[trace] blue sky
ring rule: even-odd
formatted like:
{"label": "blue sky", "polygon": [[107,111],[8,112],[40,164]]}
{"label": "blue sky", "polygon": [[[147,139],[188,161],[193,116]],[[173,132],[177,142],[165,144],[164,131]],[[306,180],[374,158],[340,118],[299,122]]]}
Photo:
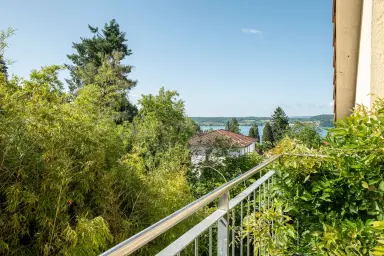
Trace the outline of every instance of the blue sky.
{"label": "blue sky", "polygon": [[138,86],[130,92],[130,99],[135,102],[141,94],[156,93],[161,86],[179,92],[181,97],[185,101],[187,114],[191,116],[269,116],[279,104],[291,116],[302,116],[331,113],[333,71],[332,64],[332,41],[331,0],[318,0],[314,1],[302,0],[243,0],[239,1],[219,0],[137,0],[115,1],[42,1],[0,0],[0,29],[11,27],[17,29],[16,34],[9,40],[10,46],[5,55],[16,62],[9,68],[10,72],[26,77],[31,70],[46,65],[67,63],[66,54],[72,53],[72,42],[78,42],[81,37],[89,37],[88,24],[101,27],[112,18],[116,19],[122,30],[127,33],[128,44],[134,53],[125,62],[136,66],[130,77],[138,80]]}

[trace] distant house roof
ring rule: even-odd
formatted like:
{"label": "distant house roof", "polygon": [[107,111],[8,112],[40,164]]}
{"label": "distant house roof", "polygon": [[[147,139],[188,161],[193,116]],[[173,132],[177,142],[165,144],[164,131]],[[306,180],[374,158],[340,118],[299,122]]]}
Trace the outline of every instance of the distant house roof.
{"label": "distant house roof", "polygon": [[219,129],[221,130],[217,130],[203,133],[194,137],[189,140],[189,144],[192,146],[207,145],[212,145],[217,139],[218,138],[222,137],[230,139],[233,143],[235,147],[246,147],[253,143],[257,141],[255,138],[250,137],[235,133],[225,130]]}

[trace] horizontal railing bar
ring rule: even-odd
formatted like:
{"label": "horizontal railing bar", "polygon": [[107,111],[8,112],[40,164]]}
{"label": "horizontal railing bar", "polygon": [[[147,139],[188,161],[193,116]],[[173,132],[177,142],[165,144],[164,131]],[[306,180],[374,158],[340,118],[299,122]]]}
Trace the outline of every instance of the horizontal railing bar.
{"label": "horizontal railing bar", "polygon": [[272,170],[267,173],[248,187],[234,198],[229,202],[229,209],[231,210],[247,197],[256,189],[269,179],[270,177],[274,175],[275,171]]}
{"label": "horizontal railing bar", "polygon": [[194,241],[196,237],[197,237],[214,224],[227,213],[227,211],[219,209],[218,209],[199,223],[185,233],[156,255],[159,256],[165,256],[174,255],[181,251],[193,241]]}
{"label": "horizontal railing bar", "polygon": [[287,153],[282,154],[285,156],[290,156],[305,157],[312,157],[327,158],[328,156],[329,155],[317,154],[299,154]]}
{"label": "horizontal railing bar", "polygon": [[101,256],[112,255],[128,255],[134,252],[143,246],[174,226],[214,200],[233,187],[247,179],[279,158],[282,155],[275,155],[262,163],[246,172],[234,179],[226,183],[202,197],[184,207],[149,227],[137,234],[104,252]]}
{"label": "horizontal railing bar", "polygon": [[[214,212],[192,228],[185,233],[161,251],[157,256],[163,256],[174,255],[183,250],[187,246],[194,241],[195,238],[199,236],[212,225],[225,215],[227,212],[220,209]],[[229,211],[232,209],[248,196],[256,189],[270,178],[276,171],[270,171],[260,178],[247,188],[236,196],[236,197],[229,201]]]}

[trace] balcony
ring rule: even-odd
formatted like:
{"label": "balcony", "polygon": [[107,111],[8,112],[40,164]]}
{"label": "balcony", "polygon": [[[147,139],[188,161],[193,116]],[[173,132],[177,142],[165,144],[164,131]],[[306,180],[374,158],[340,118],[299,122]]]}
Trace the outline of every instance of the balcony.
{"label": "balcony", "polygon": [[[283,219],[279,218],[264,220],[264,225],[257,223],[255,218],[249,218],[251,216],[274,208],[274,196],[276,191],[273,190],[275,173],[270,167],[283,155],[275,155],[257,166],[221,186],[135,235],[103,253],[102,256],[113,255],[133,255],[157,237],[163,234],[176,225],[211,204],[216,204],[216,210],[170,244],[157,253],[158,256],[173,255],[264,255],[270,255],[270,250],[279,244],[279,239],[276,228]],[[243,224],[254,221],[250,224],[262,229],[264,236],[257,237],[248,232],[244,232]],[[230,193],[236,186],[247,181],[251,183],[236,196],[231,198]],[[302,155],[309,157],[325,157],[321,155]]]}

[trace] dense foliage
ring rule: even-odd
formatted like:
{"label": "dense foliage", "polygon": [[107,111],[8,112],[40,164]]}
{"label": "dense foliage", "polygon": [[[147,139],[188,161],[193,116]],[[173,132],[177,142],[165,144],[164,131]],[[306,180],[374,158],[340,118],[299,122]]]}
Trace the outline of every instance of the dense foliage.
{"label": "dense foliage", "polygon": [[0,55],[0,73],[2,73],[3,74],[5,79],[9,78],[8,77],[8,74],[7,69],[8,69],[4,59],[3,55]]}
{"label": "dense foliage", "polygon": [[251,126],[253,127],[250,127],[248,135],[250,137],[255,138],[256,134],[255,129],[255,127]]}
{"label": "dense foliage", "polygon": [[[253,246],[253,255],[260,255],[259,252],[265,252],[264,249],[268,247],[267,255],[288,255],[287,251],[289,251],[290,241],[296,238],[295,228],[292,224],[292,219],[284,213],[287,210],[282,203],[277,202],[268,208],[267,206],[263,207],[258,211],[253,214],[247,216],[244,220],[244,226],[243,239],[249,235]],[[273,226],[270,224],[273,223]]]}
{"label": "dense foliage", "polygon": [[256,124],[254,124],[250,127],[249,131],[248,136],[256,139],[257,143],[260,143],[260,137],[258,127]]}
{"label": "dense foliage", "polygon": [[236,118],[232,118],[231,121],[227,121],[225,125],[225,130],[227,130],[234,133],[240,133],[241,129],[240,131],[239,124]]}
{"label": "dense foliage", "polygon": [[281,140],[285,135],[286,134],[289,127],[289,121],[288,117],[285,113],[283,109],[281,107],[277,107],[272,116],[271,117],[270,123],[272,128],[274,139],[277,141]]}
{"label": "dense foliage", "polygon": [[[33,71],[28,79],[22,79],[15,76],[7,81],[4,72],[0,73],[0,255],[96,255],[122,240],[127,238],[178,209],[193,200],[187,181],[187,173],[190,161],[187,140],[193,133],[198,132],[198,126],[189,118],[185,116],[184,105],[176,92],[161,89],[158,95],[144,95],[138,102],[142,106],[130,123],[121,118],[121,101],[127,92],[127,79],[121,71],[118,56],[113,52],[109,58],[102,58],[89,79],[82,78],[82,83],[75,93],[66,92],[58,76],[63,67],[51,66]],[[148,255],[154,254],[158,248],[172,240],[192,222],[194,218],[182,223],[138,253]],[[75,69],[80,72],[87,64],[83,63]],[[97,36],[90,40],[103,41]],[[114,28],[119,27],[111,23]]]}
{"label": "dense foliage", "polygon": [[274,136],[272,129],[272,128],[269,122],[267,122],[264,127],[263,129],[262,142],[264,147],[267,148],[271,148],[273,145],[275,141]]}
{"label": "dense foliage", "polygon": [[[223,184],[235,178],[244,172],[254,167],[262,161],[263,157],[256,153],[250,153],[238,157],[232,156],[225,150],[216,150],[216,158],[210,158],[191,169],[188,175],[192,193],[197,198],[198,198],[208,193]],[[231,191],[235,195],[242,190]],[[219,161],[217,156],[223,156]],[[242,189],[246,188],[242,186]]]}
{"label": "dense foliage", "polygon": [[261,142],[260,137],[259,129],[257,125],[258,124],[253,124],[254,131],[255,137],[253,138],[256,138],[257,142],[258,143],[260,143]]}
{"label": "dense foliage", "polygon": [[[187,143],[191,136],[202,131],[199,126],[185,115],[184,102],[179,99],[177,92],[160,89],[158,95],[143,95],[139,102],[139,110],[128,101],[128,91],[137,83],[127,77],[133,67],[120,63],[132,53],[126,44],[125,34],[113,19],[101,32],[96,28],[90,27],[93,37],[74,44],[76,53],[68,56],[73,64],[67,66],[71,73],[71,92],[66,92],[57,75],[64,67],[54,65],[33,71],[28,79],[14,77],[8,80],[6,62],[3,54],[6,44],[4,40],[14,31],[0,33],[0,253],[6,255],[96,255],[139,231],[258,164],[264,159],[255,152],[235,158],[222,140],[218,149],[209,152],[216,155],[195,166],[190,166],[190,154]],[[273,190],[277,200],[275,207],[245,218],[245,233],[264,244],[271,244],[273,238],[269,229],[272,220],[278,230],[279,242],[270,247],[270,255],[367,255],[371,252],[383,256],[384,205],[383,200],[384,193],[383,146],[384,101],[379,101],[370,112],[359,106],[352,116],[341,122],[327,136],[328,145],[323,147],[314,127],[299,123],[288,129],[288,118],[280,107],[264,127],[263,140],[266,149],[278,144],[272,153],[295,153],[326,154],[328,157],[283,157],[276,167],[278,179]],[[188,228],[196,219],[191,218],[137,253],[151,256]],[[239,133],[239,122],[233,117],[227,124],[227,130]],[[252,180],[242,183],[231,192],[235,196]],[[250,129],[250,136],[257,138],[258,131],[256,125]],[[253,243],[255,252],[261,244]]]}
{"label": "dense foliage", "polygon": [[[384,114],[384,102],[381,100],[376,103],[371,111],[361,106],[357,107],[351,116],[337,122],[336,128],[331,129],[327,138],[328,145],[315,149],[310,149],[294,140],[284,139],[273,153],[315,154],[315,156],[284,156],[277,167],[278,173],[278,183],[275,189],[276,195],[281,202],[288,205],[287,214],[297,226],[299,246],[296,248],[296,241],[292,239],[290,250],[301,255],[372,255],[373,250],[380,251],[380,233],[372,225],[372,221],[380,221],[384,219],[384,205],[383,201],[384,191],[384,176],[382,147],[384,149],[384,142],[381,137],[383,133]],[[326,157],[316,156],[325,153]]]}
{"label": "dense foliage", "polygon": [[115,20],[111,20],[109,24],[105,24],[104,28],[100,33],[98,27],[88,26],[93,36],[92,38],[81,38],[81,43],[73,43],[73,48],[77,52],[67,56],[74,63],[66,66],[70,71],[71,79],[67,79],[70,91],[76,95],[77,90],[85,85],[90,84],[98,85],[102,90],[104,97],[111,91],[115,92],[114,99],[114,107],[119,113],[115,120],[118,124],[124,121],[131,121],[137,112],[137,108],[128,101],[128,91],[136,85],[136,81],[128,78],[128,76],[132,70],[132,66],[123,64],[124,59],[132,54],[126,43],[125,33],[121,31],[119,25]]}
{"label": "dense foliage", "polygon": [[7,42],[6,41],[7,38],[14,34],[15,30],[11,28],[9,28],[5,31],[1,31],[0,29],[0,73],[3,74],[6,80],[8,79],[8,69],[7,64],[11,63],[12,62],[8,59],[6,59],[4,55],[5,51],[5,50],[8,46]]}
{"label": "dense foliage", "polygon": [[299,141],[309,148],[318,148],[321,144],[322,139],[321,138],[317,130],[317,127],[311,124],[296,122],[288,131],[287,133],[289,137],[295,139]]}
{"label": "dense foliage", "polygon": [[117,76],[121,83],[125,83],[124,87],[129,88],[135,85],[136,82],[127,78],[127,74],[131,73],[132,66],[121,64],[121,61],[126,57],[132,54],[126,43],[127,40],[124,32],[120,31],[119,25],[115,20],[111,20],[109,24],[105,24],[104,28],[100,33],[97,27],[88,26],[93,36],[92,38],[82,38],[80,43],[73,43],[73,47],[76,51],[76,53],[68,55],[69,60],[70,60],[74,63],[67,66],[71,73],[71,80],[68,80],[70,90],[73,91],[81,87],[85,84],[93,83],[96,79],[95,77],[98,72],[98,69],[103,66],[106,58],[113,58],[113,64],[119,66],[120,69]]}
{"label": "dense foliage", "polygon": [[[174,99],[177,93],[161,90],[159,96],[145,96],[141,101],[142,108],[132,124],[120,126],[114,122],[115,111],[100,104],[103,100],[103,93],[100,87],[92,85],[84,86],[73,101],[69,101],[70,96],[62,90],[62,86],[56,75],[61,67],[53,66],[33,71],[29,80],[12,79],[7,85],[2,75],[0,86],[0,181],[2,185],[0,189],[0,250],[11,255],[34,255],[69,254],[92,255],[100,252],[115,243],[126,238],[184,205],[192,199],[185,178],[188,160],[188,152],[185,142],[192,129],[184,115],[183,103]],[[173,122],[175,126],[169,126],[168,122]]]}

